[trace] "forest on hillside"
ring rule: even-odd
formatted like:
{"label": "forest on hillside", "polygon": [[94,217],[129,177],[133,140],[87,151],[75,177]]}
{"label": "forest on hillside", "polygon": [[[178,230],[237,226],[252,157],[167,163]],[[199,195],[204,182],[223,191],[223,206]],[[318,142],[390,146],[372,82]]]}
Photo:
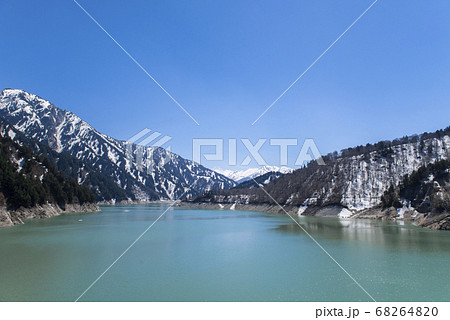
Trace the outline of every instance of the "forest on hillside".
{"label": "forest on hillside", "polygon": [[7,135],[8,132],[12,132],[14,136],[14,141],[29,148],[35,153],[49,159],[51,163],[55,165],[57,170],[65,176],[81,182],[85,186],[89,188],[96,196],[96,201],[108,201],[112,199],[116,199],[116,201],[127,200],[129,196],[126,191],[118,186],[111,177],[98,171],[91,166],[76,158],[69,154],[62,152],[59,153],[53,150],[47,145],[28,138],[16,129],[5,119],[0,116],[0,134]]}
{"label": "forest on hillside", "polygon": [[399,208],[403,206],[402,200],[406,200],[421,213],[431,212],[435,213],[450,212],[450,160],[445,159],[421,167],[409,175],[405,175],[402,182],[397,185],[391,184],[381,199],[383,207],[392,207]]}
{"label": "forest on hillside", "polygon": [[79,185],[74,179],[67,177],[58,171],[55,165],[47,158],[36,154],[28,147],[21,146],[7,137],[0,136],[0,191],[2,200],[0,204],[5,205],[10,209],[17,209],[21,207],[27,208],[48,203],[58,204],[60,207],[64,208],[66,204],[73,203],[81,204],[95,202],[95,196],[87,187]]}

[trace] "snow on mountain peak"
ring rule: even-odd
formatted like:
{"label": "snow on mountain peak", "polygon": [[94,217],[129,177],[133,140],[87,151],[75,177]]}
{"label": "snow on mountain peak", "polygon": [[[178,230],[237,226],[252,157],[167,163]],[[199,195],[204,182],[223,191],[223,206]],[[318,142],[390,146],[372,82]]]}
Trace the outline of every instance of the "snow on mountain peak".
{"label": "snow on mountain peak", "polygon": [[[191,196],[212,189],[234,187],[234,182],[212,171],[161,148],[144,148],[143,159],[152,158],[152,163],[141,166],[137,160],[138,149],[134,145],[131,159],[123,142],[97,132],[93,127],[71,112],[58,108],[46,100],[22,90],[12,89],[4,89],[0,95],[0,117],[4,117],[15,128],[29,138],[46,144],[56,152],[65,152],[90,165],[113,178],[121,188],[132,190],[134,197],[145,200],[166,199],[174,199],[184,195]],[[165,163],[163,159],[170,159],[169,163]]]}
{"label": "snow on mountain peak", "polygon": [[214,169],[217,173],[221,174],[233,180],[238,183],[240,183],[250,179],[264,174],[270,172],[279,172],[284,174],[292,172],[294,169],[288,167],[282,166],[283,167],[271,166],[268,165],[255,168],[250,168],[248,169],[235,171],[227,169]]}

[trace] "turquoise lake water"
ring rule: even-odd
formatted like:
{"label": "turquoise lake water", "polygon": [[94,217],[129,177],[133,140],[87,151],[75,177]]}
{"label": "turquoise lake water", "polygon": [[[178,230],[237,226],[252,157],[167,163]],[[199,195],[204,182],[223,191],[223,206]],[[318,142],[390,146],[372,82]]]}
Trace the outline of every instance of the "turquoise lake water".
{"label": "turquoise lake water", "polygon": [[[371,301],[368,296],[287,216],[241,211],[196,210],[171,208],[79,301]],[[168,206],[163,204],[143,205],[102,207],[101,213],[68,215],[42,220],[30,220],[23,225],[0,229],[0,301],[74,301]],[[297,220],[377,301],[450,301],[450,232],[429,230],[407,225],[367,220],[342,220],[331,218],[302,217]]]}

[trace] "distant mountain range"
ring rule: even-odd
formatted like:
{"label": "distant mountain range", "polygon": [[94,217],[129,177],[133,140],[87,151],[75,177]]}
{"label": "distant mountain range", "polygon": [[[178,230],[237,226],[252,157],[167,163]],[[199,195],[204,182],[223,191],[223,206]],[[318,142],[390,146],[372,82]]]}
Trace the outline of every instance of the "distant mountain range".
{"label": "distant mountain range", "polygon": [[[95,193],[98,200],[135,200],[142,201],[166,199],[176,199],[180,197],[192,197],[214,189],[225,189],[233,187],[237,184],[227,177],[159,147],[142,147],[112,138],[97,131],[91,126],[71,112],[58,108],[48,101],[22,90],[6,89],[0,93],[0,116],[6,120],[4,126],[4,133],[14,139],[20,139],[19,132],[34,145],[35,149],[51,149],[44,151],[48,154],[52,154],[57,166],[66,170],[68,174],[76,178],[78,182],[91,188]],[[153,163],[136,161],[141,154],[143,159],[152,157]]]}
{"label": "distant mountain range", "polygon": [[286,167],[269,166],[263,166],[255,168],[250,168],[248,169],[235,171],[226,169],[215,169],[215,171],[233,180],[237,183],[240,183],[265,174],[270,172],[274,172],[284,174],[292,172],[294,169]]}
{"label": "distant mountain range", "polygon": [[285,174],[289,174],[287,173],[283,173],[279,171],[271,171],[264,174],[254,177],[251,178],[240,183],[232,189],[244,189],[248,188],[249,189],[253,188],[258,187],[261,185],[266,185]]}

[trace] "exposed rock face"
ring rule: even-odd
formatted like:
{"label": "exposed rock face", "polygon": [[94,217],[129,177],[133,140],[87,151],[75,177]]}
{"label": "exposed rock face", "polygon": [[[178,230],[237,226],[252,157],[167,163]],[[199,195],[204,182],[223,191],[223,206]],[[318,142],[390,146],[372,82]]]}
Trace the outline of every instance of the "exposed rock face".
{"label": "exposed rock face", "polygon": [[58,216],[64,213],[89,212],[95,212],[100,211],[99,207],[95,204],[91,203],[86,203],[82,205],[76,204],[66,204],[64,209],[56,205],[52,205],[48,204],[40,206],[35,206],[31,208],[20,208],[16,210],[8,211],[5,206],[0,206],[0,227],[10,226],[18,224],[23,224],[25,219],[46,218]]}
{"label": "exposed rock face", "polygon": [[424,227],[437,230],[450,230],[450,213],[444,213],[446,214],[435,215],[431,215],[423,218],[423,220],[419,221],[418,225]]}
{"label": "exposed rock face", "polygon": [[435,229],[446,230],[450,230],[450,160],[441,160],[428,165],[421,167],[410,175],[404,177],[400,184],[396,186],[391,186],[382,198],[383,205],[397,206],[398,217],[404,219],[415,219],[420,226]]}
{"label": "exposed rock face", "polygon": [[383,157],[382,152],[371,153],[368,157],[364,155],[353,157],[349,163],[337,167],[338,178],[342,179],[346,181],[342,189],[340,190],[342,195],[340,203],[350,209],[359,210],[366,209],[378,204],[384,191],[392,184],[396,185],[402,180],[404,175],[410,174],[415,170],[422,166],[440,160],[450,158],[450,137],[446,134],[444,137],[427,139],[420,142],[404,144],[392,147],[392,152]]}
{"label": "exposed rock face", "polygon": [[14,223],[9,213],[4,206],[0,206],[0,227],[6,226],[10,226],[14,225]]}

